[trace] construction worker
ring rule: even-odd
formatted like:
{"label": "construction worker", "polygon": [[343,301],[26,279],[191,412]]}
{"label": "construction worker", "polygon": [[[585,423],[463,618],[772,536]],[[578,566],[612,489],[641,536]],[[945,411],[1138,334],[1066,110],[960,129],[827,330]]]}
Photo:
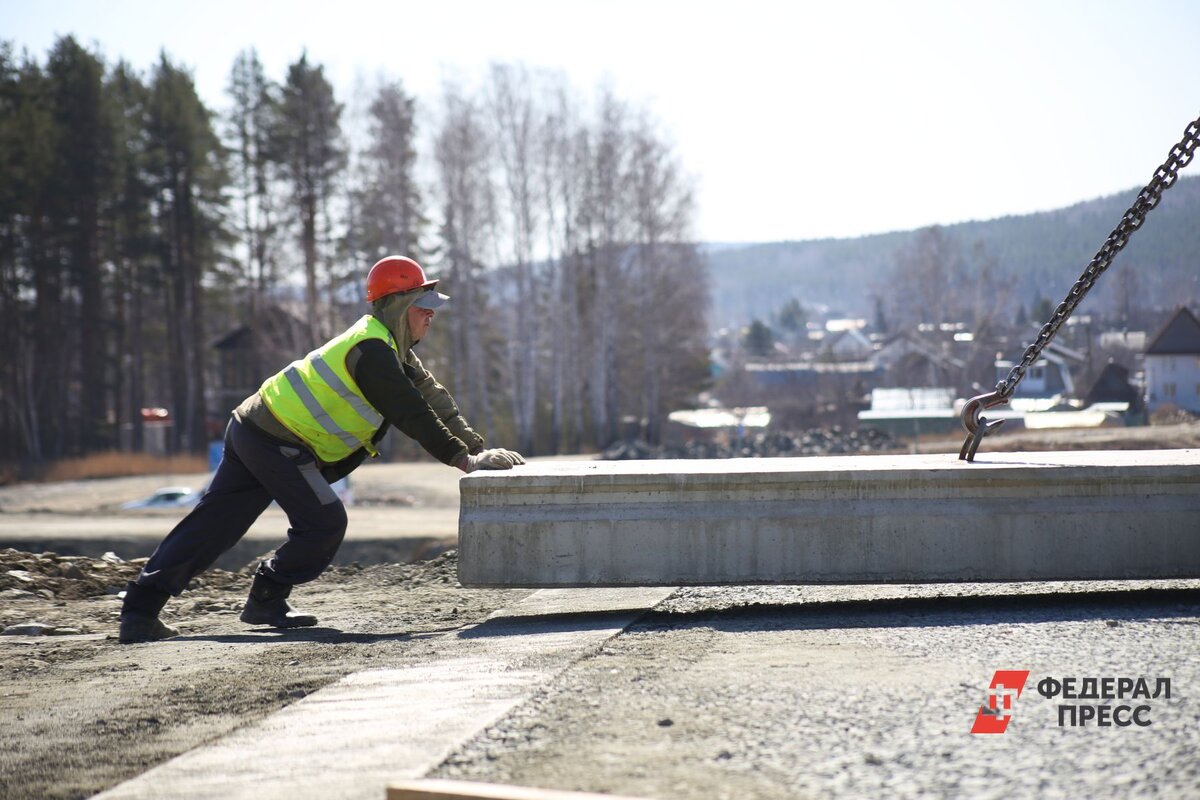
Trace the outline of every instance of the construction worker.
{"label": "construction worker", "polygon": [[272,501],[276,501],[289,518],[288,540],[257,568],[241,620],[247,624],[287,628],[316,625],[316,617],[296,611],[287,600],[294,585],[315,579],[330,565],[348,526],[345,507],[330,486],[372,456],[389,425],[394,425],[442,462],[468,472],[480,469],[506,469],[525,463],[520,454],[504,449],[484,449],[484,439],[466,423],[449,393],[424,368],[411,348],[428,334],[435,310],[447,301],[415,260],[391,255],[374,264],[367,278],[366,297],[373,310],[343,333],[265,381],[258,391],[235,409],[226,429],[223,458],[199,503],[160,544],[135,581],[128,584],[120,618],[119,640],[123,643],[159,640],[179,634],[157,617],[171,595],[179,596],[193,577],[210,567],[220,555],[235,545]]}

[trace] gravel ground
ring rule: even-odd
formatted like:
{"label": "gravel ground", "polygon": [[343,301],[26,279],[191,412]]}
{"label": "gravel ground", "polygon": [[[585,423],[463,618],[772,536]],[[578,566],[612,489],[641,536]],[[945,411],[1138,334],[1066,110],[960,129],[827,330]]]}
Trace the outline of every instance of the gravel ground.
{"label": "gravel ground", "polygon": [[[459,750],[438,769],[434,776],[662,798],[935,797],[1200,797],[1200,700],[1200,581],[1124,584],[1049,584],[827,587],[744,587],[681,590],[652,613]],[[1151,727],[1059,728],[1055,703],[1036,694],[1036,683],[1046,676],[1170,677],[1172,698],[1152,700]],[[996,669],[1027,669],[1032,672],[1006,735],[974,737],[968,732]]]}

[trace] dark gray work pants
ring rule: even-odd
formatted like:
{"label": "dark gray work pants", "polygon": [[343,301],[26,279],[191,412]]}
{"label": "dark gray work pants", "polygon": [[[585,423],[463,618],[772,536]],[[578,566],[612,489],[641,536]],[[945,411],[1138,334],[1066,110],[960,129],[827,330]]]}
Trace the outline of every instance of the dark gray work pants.
{"label": "dark gray work pants", "polygon": [[345,507],[321,474],[313,454],[305,449],[283,445],[232,418],[225,433],[223,457],[208,487],[197,506],[170,533],[156,549],[135,583],[179,596],[192,578],[210,567],[221,554],[233,547],[274,499],[289,518],[288,539],[259,570],[270,580],[291,585],[316,579],[331,562],[344,537],[347,524]]}

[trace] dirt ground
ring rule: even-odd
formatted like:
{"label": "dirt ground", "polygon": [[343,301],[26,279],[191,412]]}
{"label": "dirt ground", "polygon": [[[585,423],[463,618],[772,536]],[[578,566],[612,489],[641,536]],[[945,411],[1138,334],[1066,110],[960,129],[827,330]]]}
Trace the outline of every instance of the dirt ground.
{"label": "dirt ground", "polygon": [[[475,623],[528,591],[466,590],[457,584],[453,537],[458,501],[458,472],[438,464],[395,464],[364,468],[355,474],[350,536],[394,543],[392,551],[442,555],[412,564],[340,564],[294,593],[295,605],[319,617],[319,627],[287,632],[249,628],[237,620],[257,558],[282,541],[287,521],[276,508],[267,512],[243,564],[237,569],[208,571],[164,610],[163,619],[182,629],[180,639],[151,644],[120,645],[115,638],[122,588],[137,573],[146,557],[74,556],[0,548],[0,631],[0,716],[0,798],[84,798],[139,774],[154,765],[268,715],[353,671],[384,666],[424,646],[423,640]],[[0,531],[10,539],[39,528],[78,544],[90,535],[111,536],[146,555],[187,509],[120,510],[119,506],[167,485],[203,485],[205,475],[140,477],[0,487]]]}
{"label": "dirt ground", "polygon": [[73,798],[90,796],[183,752],[269,714],[354,671],[385,666],[421,647],[423,639],[481,621],[492,611],[529,592],[467,589],[457,586],[453,551],[419,564],[333,567],[318,581],[295,592],[297,606],[319,615],[320,626],[288,632],[249,628],[236,620],[249,582],[248,572],[213,571],[198,579],[193,589],[169,605],[162,618],[182,629],[180,638],[154,644],[120,645],[114,637],[120,602],[115,592],[138,570],[138,563],[39,556],[8,550],[0,552],[0,626],[39,623],[48,627],[42,634],[0,636],[0,798]]}
{"label": "dirt ground", "polygon": [[[115,639],[120,591],[145,559],[116,556],[67,556],[0,548],[0,641],[0,798],[73,798],[89,796],[273,712],[353,671],[387,666],[421,653],[427,639],[482,621],[488,614],[527,595],[529,591],[466,589],[456,583],[454,550],[415,564],[342,564],[295,592],[296,605],[319,616],[319,627],[287,632],[248,628],[237,620],[255,558],[234,569],[210,571],[164,611],[164,619],[183,630],[179,640],[122,647]],[[0,530],[18,530],[25,520],[93,526],[103,521],[115,528],[137,521],[152,539],[166,533],[183,510],[124,512],[119,505],[163,486],[202,482],[203,476],[150,477],[0,487]],[[356,505],[350,520],[354,537],[355,513],[376,535],[418,536],[452,545],[446,534],[457,515],[457,473],[437,464],[368,466],[355,474]],[[1200,424],[1164,428],[1116,429],[1086,434],[1093,448],[1200,447]],[[1067,449],[1082,436],[1075,431],[1063,440],[1058,433],[989,438],[982,449]],[[271,537],[282,537],[283,519],[267,519]],[[264,539],[259,555],[274,546]]]}

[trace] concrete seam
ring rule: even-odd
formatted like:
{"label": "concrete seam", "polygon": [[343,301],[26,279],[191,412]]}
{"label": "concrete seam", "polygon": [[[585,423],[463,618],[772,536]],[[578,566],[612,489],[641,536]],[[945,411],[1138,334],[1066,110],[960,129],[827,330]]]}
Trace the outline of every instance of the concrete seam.
{"label": "concrete seam", "polygon": [[665,587],[673,590],[652,606],[642,609],[626,623],[607,637],[586,649],[548,676],[547,680],[531,693],[519,702],[510,707],[504,714],[459,741],[440,761],[425,772],[421,777],[427,777],[445,764],[452,758],[467,744],[477,738],[488,730],[497,726],[519,709],[523,707],[548,690],[549,685],[553,684],[558,678],[576,665],[600,652],[608,643],[622,634],[631,626],[672,598],[678,592],[680,587]]}

